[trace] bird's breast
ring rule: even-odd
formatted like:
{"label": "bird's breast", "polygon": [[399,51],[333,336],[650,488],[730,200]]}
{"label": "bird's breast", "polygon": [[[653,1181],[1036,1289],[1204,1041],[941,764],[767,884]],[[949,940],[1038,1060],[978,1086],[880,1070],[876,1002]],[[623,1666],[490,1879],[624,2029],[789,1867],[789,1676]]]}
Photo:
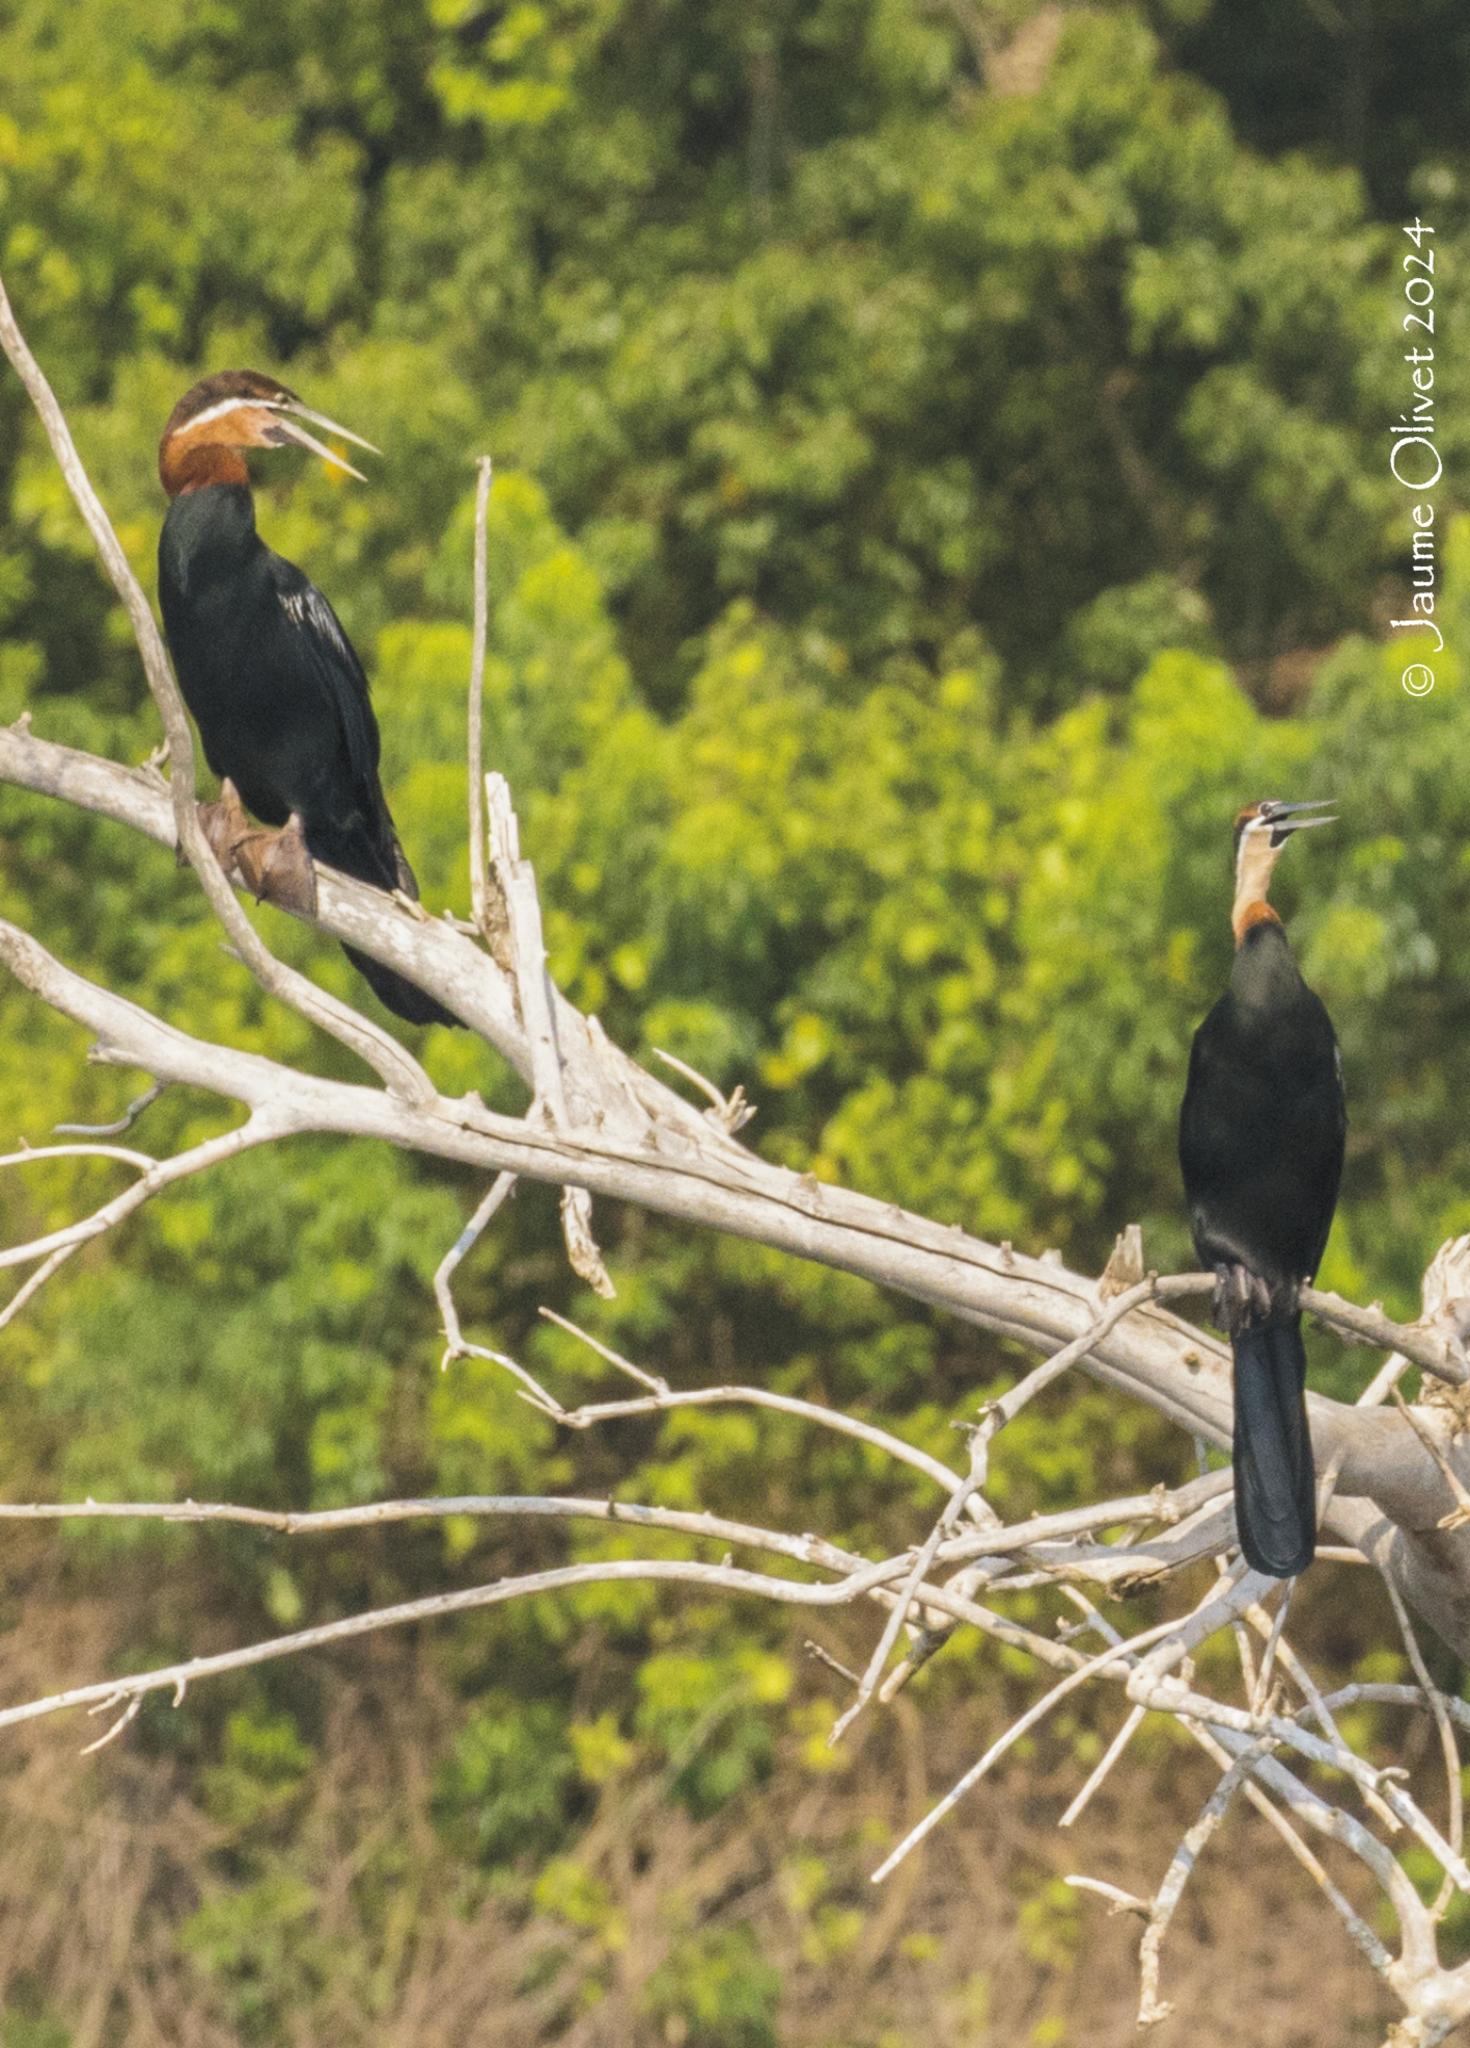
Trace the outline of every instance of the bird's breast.
{"label": "bird's breast", "polygon": [[319,784],[330,779],[342,746],[331,705],[315,682],[282,618],[280,602],[264,574],[223,576],[201,573],[186,584],[160,582],[167,635],[183,695],[196,724],[212,771],[235,782],[248,808],[266,824],[281,823],[292,810],[309,811],[319,807]]}

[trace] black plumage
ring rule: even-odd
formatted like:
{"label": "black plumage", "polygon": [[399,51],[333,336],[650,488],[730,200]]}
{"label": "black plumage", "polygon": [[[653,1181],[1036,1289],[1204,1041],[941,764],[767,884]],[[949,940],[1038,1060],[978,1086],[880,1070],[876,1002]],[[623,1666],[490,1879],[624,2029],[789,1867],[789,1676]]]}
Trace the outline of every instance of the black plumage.
{"label": "black plumage", "polygon": [[1315,1549],[1314,1474],[1304,1395],[1306,1360],[1297,1305],[1298,1287],[1315,1276],[1329,1233],[1341,1180],[1347,1111],[1337,1043],[1325,1006],[1302,978],[1281,925],[1263,900],[1270,864],[1289,831],[1321,819],[1291,821],[1288,806],[1264,805],[1241,821],[1245,829],[1270,835],[1256,851],[1260,895],[1244,880],[1236,902],[1237,951],[1228,987],[1195,1035],[1180,1122],[1180,1159],[1198,1258],[1219,1278],[1214,1315],[1232,1337],[1235,1378],[1234,1447],[1237,1523],[1244,1553],[1252,1567],[1284,1578],[1308,1565]]}
{"label": "black plumage", "polygon": [[[261,541],[240,447],[292,439],[320,449],[291,416],[320,420],[280,386],[249,371],[206,380],[177,407],[161,452],[161,469],[172,496],[159,548],[159,592],[166,634],[185,700],[196,722],[209,765],[263,825],[295,829],[311,858],[384,890],[417,896],[416,880],[400,845],[379,779],[380,736],[363,667],[329,602],[300,570]],[[390,1010],[416,1024],[457,1021],[407,979],[348,947],[348,956]],[[271,853],[254,862],[270,896]],[[310,866],[299,861],[310,890]],[[231,847],[244,846],[237,827]]]}

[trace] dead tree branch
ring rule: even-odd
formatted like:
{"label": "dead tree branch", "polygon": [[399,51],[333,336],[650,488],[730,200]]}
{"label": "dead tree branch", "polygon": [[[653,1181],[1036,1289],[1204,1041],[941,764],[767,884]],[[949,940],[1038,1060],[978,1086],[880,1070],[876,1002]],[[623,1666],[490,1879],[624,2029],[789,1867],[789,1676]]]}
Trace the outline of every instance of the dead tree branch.
{"label": "dead tree branch", "polygon": [[492,942],[488,858],[489,847],[484,808],[484,685],[488,628],[487,524],[494,465],[488,455],[478,459],[474,527],[472,655],[467,710],[468,799],[471,899],[474,922],[488,944]]}
{"label": "dead tree branch", "polygon": [[[1073,1368],[1153,1408],[1204,1446],[1231,1442],[1229,1351],[1168,1307],[1211,1292],[1213,1275],[1146,1273],[1138,1231],[1127,1230],[1100,1280],[771,1164],[736,1140],[749,1108],[671,1061],[712,1103],[700,1110],[634,1063],[556,991],[548,972],[539,899],[506,784],[483,770],[488,460],[476,493],[475,610],[467,744],[474,922],[428,919],[363,884],[320,870],[316,923],[415,982],[476,1030],[531,1091],[524,1116],[492,1113],[477,1095],[448,1099],[396,1040],[277,961],[257,936],[199,827],[189,726],[156,625],[0,286],[0,343],[22,379],[131,624],[168,743],[170,780],[51,744],[21,724],[0,732],[0,781],[76,807],[184,853],[235,949],[263,986],[360,1056],[378,1084],[339,1082],[190,1034],[66,965],[20,925],[0,921],[0,963],[33,996],[93,1035],[95,1058],[150,1077],[118,1122],[0,1157],[0,1174],[49,1158],[85,1159],[134,1177],[76,1221],[0,1251],[0,1267],[31,1270],[0,1313],[12,1322],[66,1262],[179,1182],[246,1149],[309,1133],[384,1144],[474,1168],[491,1186],[434,1276],[447,1353],[498,1363],[539,1411],[574,1432],[696,1405],[743,1404],[844,1434],[937,1487],[941,1499],[895,1555],[868,1556],[823,1537],[611,1499],[538,1496],[389,1501],[307,1515],[216,1503],[7,1504],[0,1521],[135,1517],[181,1522],[235,1522],[289,1538],[443,1515],[630,1524],[663,1537],[758,1553],[772,1569],[670,1555],[574,1562],[440,1593],[141,1673],[99,1680],[0,1708],[0,1729],[77,1707],[113,1717],[93,1750],[121,1736],[147,1697],[282,1657],[326,1651],[373,1632],[603,1582],[638,1580],[884,1616],[838,1729],[895,1691],[959,1628],[1027,1655],[1052,1681],[893,1850],[874,1876],[890,1871],[1062,1701],[1096,1682],[1117,1687],[1126,1711],[1114,1740],[1060,1818],[1074,1820],[1152,1713],[1172,1717],[1222,1773],[1152,1899],[1078,1879],[1144,1916],[1143,2018],[1160,2016],[1163,1943],[1182,1888],[1238,1793],[1265,1818],[1402,2005],[1401,2048],[1429,2048],[1470,2014],[1470,1966],[1440,1963],[1438,1934],[1454,1893],[1470,1891],[1459,1782],[1470,1709],[1433,1685],[1409,1620],[1410,1608],[1470,1657],[1470,1462],[1458,1390],[1470,1382],[1470,1239],[1444,1246],[1426,1277],[1423,1315],[1411,1325],[1309,1288],[1301,1305],[1341,1339],[1390,1351],[1359,1404],[1311,1401],[1330,1559],[1368,1561],[1386,1577],[1415,1684],[1325,1687],[1288,1635],[1285,1600],[1268,1620],[1261,1605],[1272,1584],[1235,1562],[1228,1473],[1002,1525],[983,1492],[1007,1423]],[[740,1384],[679,1390],[568,1324],[638,1391],[570,1409],[514,1359],[465,1338],[451,1292],[453,1275],[521,1177],[559,1187],[570,1262],[599,1293],[612,1290],[591,1226],[591,1199],[621,1202],[853,1274],[1040,1356],[978,1419],[962,1471],[868,1419]],[[1339,1711],[1359,1701],[1430,1717],[1437,1739],[1443,1828],[1397,1768],[1376,1765],[1345,1738]],[[169,1159],[113,1144],[161,1089],[177,1083],[245,1109],[243,1122]],[[1105,1609],[1144,1580],[1171,1589],[1205,1559],[1222,1567],[1169,1618],[1129,1635]],[[1369,1874],[1397,1928],[1397,1953],[1369,1928],[1307,1839]],[[1068,1628],[1052,1636],[1002,1610],[1009,1594],[1056,1594]],[[1243,1646],[1218,1684],[1199,1679],[1195,1654],[1222,1630]],[[1430,1859],[1443,1879],[1433,1904],[1422,1902],[1399,1853],[1400,1840]],[[1411,1407],[1380,1405],[1410,1364],[1439,1383]],[[883,1675],[903,1631],[913,1638],[905,1660]],[[1247,1629],[1266,1641],[1258,1667]]]}

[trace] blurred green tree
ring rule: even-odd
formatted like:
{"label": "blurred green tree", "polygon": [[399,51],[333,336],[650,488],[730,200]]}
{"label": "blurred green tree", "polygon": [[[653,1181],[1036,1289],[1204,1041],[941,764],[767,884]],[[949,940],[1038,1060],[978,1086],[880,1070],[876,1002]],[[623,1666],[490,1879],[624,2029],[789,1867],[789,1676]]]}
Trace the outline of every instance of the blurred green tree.
{"label": "blurred green tree", "polygon": [[[754,1096],[767,1155],[1087,1265],[1135,1218],[1161,1267],[1185,1256],[1172,1133],[1188,1035],[1225,972],[1228,820],[1246,797],[1330,790],[1345,822],[1282,877],[1297,944],[1340,1025],[1352,1104],[1351,1154],[1325,1282],[1409,1310],[1427,1252],[1470,1221],[1464,1011],[1470,996],[1470,797],[1465,791],[1470,535],[1445,556],[1447,659],[1432,699],[1410,703],[1379,634],[1404,576],[1407,524],[1381,436],[1400,405],[1397,204],[1437,209],[1445,319],[1465,331],[1470,251],[1450,65],[1419,141],[1399,87],[1381,150],[1361,153],[1317,92],[1311,13],[1272,48],[1279,100],[1224,3],[928,10],[907,0],[516,4],[10,0],[0,85],[0,266],[135,564],[148,576],[161,508],[151,453],[173,398],[201,371],[243,361],[271,369],[389,451],[367,490],[279,459],[261,479],[262,526],[327,588],[374,672],[392,803],[433,907],[466,897],[461,754],[473,449],[493,448],[489,732],[540,873],[556,975],[635,1052],[662,1046]],[[910,1531],[914,1496],[791,1422],[677,1417],[571,1453],[489,1367],[439,1374],[429,1275],[477,1191],[451,1172],[304,1143],[181,1190],[72,1269],[5,1338],[0,1417],[7,1494],[229,1495],[304,1508],[398,1491],[604,1483],[802,1526]],[[1010,1365],[1000,1345],[741,1244],[693,1245],[650,1218],[608,1218],[619,1301],[576,1298],[559,1262],[549,1196],[526,1190],[462,1274],[462,1313],[570,1387],[590,1362],[533,1315],[548,1300],[688,1382],[732,1371],[873,1410],[936,1446]],[[699,1611],[671,1643],[668,1602],[623,1586],[563,1604],[468,1624],[438,1651],[446,1680],[473,1699],[527,1668],[557,1734],[535,1758],[462,1739],[439,1780],[445,1833],[471,1863],[564,1846],[587,1640],[629,1705],[607,1741],[670,1773],[670,1798],[705,1814],[768,1770],[780,1633],[767,1618]],[[34,924],[65,958],[202,1032],[346,1071],[224,957],[189,877],[121,831],[0,790],[0,912]],[[0,380],[0,716],[124,760],[156,739],[131,649],[14,382]],[[239,1632],[499,1565],[503,1536],[430,1525],[381,1545],[276,1558],[250,1537],[83,1531],[66,1543],[72,1586],[130,1587],[158,1642],[212,1601]],[[294,1850],[252,1840],[191,1924],[195,1956],[267,2042],[318,1994]],[[197,1711],[180,1749],[196,1802],[272,1812],[319,1741],[320,1700],[299,1677]],[[1042,1407],[1007,1434],[996,1499],[1022,1506],[1178,1466],[1173,1440],[1086,1400]],[[81,1035],[0,987],[0,1120],[8,1139],[117,1113],[128,1078],[84,1065]],[[776,1992],[742,1936],[692,1933],[649,1991],[650,2012],[739,2042],[771,2039]],[[6,1236],[25,1237],[71,1214],[100,1169],[74,1164],[6,1179]],[[445,1088],[519,1100],[473,1045],[432,1033],[424,1056]],[[342,994],[354,988],[334,949],[265,913],[274,945]],[[1441,410],[1450,476],[1470,456],[1470,380],[1449,361]],[[160,1149],[214,1128],[215,1109],[165,1095],[144,1128]],[[732,1716],[683,1751],[722,1686]],[[1322,1384],[1346,1391],[1353,1371],[1323,1345]]]}

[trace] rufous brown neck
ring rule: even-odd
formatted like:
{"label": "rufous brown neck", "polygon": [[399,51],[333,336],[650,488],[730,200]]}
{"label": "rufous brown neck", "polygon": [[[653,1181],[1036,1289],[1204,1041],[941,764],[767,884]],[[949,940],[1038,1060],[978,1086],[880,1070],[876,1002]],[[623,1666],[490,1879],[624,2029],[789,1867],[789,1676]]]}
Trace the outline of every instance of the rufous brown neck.
{"label": "rufous brown neck", "polygon": [[159,460],[159,473],[165,491],[170,498],[211,485],[224,484],[249,485],[249,473],[243,456],[237,448],[214,443],[199,445],[177,444],[171,436],[161,446]]}

